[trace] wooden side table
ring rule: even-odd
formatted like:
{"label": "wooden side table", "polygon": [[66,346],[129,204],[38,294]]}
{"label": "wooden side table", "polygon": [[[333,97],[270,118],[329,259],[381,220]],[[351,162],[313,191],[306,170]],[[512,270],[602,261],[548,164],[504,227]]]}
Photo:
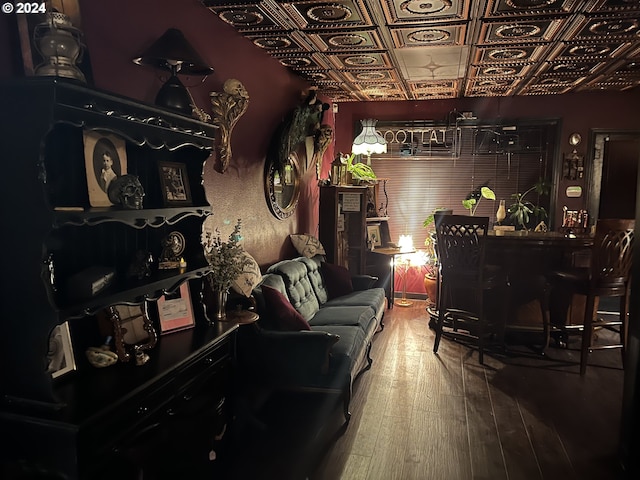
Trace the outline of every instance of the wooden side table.
{"label": "wooden side table", "polygon": [[226,321],[231,322],[237,323],[239,325],[243,325],[255,323],[259,319],[259,315],[253,311],[242,309],[233,309],[231,310],[227,310],[226,315]]}

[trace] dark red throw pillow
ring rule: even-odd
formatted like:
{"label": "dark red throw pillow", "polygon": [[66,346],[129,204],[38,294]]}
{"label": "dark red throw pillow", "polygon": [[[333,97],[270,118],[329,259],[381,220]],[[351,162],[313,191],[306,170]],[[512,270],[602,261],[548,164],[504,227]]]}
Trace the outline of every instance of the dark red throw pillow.
{"label": "dark red throw pillow", "polygon": [[321,271],[329,299],[331,299],[346,295],[354,291],[350,273],[348,269],[339,265],[322,262],[321,265]]}
{"label": "dark red throw pillow", "polygon": [[309,323],[305,319],[291,304],[287,298],[279,291],[275,288],[264,285],[261,287],[265,301],[266,307],[272,320],[273,325],[279,330],[286,331],[292,331],[311,330]]}

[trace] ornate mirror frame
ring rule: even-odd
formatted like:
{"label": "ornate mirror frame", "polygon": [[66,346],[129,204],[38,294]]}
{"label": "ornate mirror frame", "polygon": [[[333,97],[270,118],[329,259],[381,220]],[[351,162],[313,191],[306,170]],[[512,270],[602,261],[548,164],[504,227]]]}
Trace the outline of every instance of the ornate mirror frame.
{"label": "ornate mirror frame", "polygon": [[[288,162],[284,167],[283,172],[277,172],[274,163],[267,161],[265,165],[265,193],[271,212],[279,219],[285,219],[289,217],[294,213],[298,203],[301,185],[301,171],[297,153],[294,152],[289,155]],[[285,204],[282,198],[284,188],[289,189],[293,189]]]}

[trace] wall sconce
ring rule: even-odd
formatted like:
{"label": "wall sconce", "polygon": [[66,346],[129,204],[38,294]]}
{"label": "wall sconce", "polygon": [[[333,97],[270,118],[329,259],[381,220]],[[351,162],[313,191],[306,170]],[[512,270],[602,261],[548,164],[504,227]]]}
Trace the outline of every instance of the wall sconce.
{"label": "wall sconce", "polygon": [[158,69],[170,72],[171,76],[163,85],[156,96],[155,104],[183,114],[192,115],[194,108],[193,101],[187,89],[178,78],[178,74],[203,76],[202,82],[214,70],[205,63],[185,38],[180,29],[170,28],[159,38],[141,55],[132,61],[139,65],[148,65]]}
{"label": "wall sconce", "polygon": [[375,153],[378,154],[387,152],[387,144],[385,140],[375,129],[375,126],[378,120],[372,119],[361,120],[362,130],[358,136],[354,139],[352,147],[352,154],[363,154],[367,156],[367,165],[371,166],[371,154]]}

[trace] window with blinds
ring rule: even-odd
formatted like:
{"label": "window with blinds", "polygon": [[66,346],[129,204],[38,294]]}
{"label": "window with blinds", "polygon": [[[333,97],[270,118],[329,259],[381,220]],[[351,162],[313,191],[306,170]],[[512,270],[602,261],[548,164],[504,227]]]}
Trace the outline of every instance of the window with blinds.
{"label": "window with blinds", "polygon": [[[540,177],[552,180],[553,159],[558,126],[557,121],[544,124],[508,126],[482,125],[466,126],[444,133],[424,133],[425,127],[413,127],[424,131],[411,134],[405,131],[412,127],[378,124],[378,130],[388,141],[388,154],[372,156],[372,166],[376,174],[386,185],[380,185],[378,203],[385,202],[382,192],[386,190],[388,197],[387,211],[391,241],[397,243],[400,235],[409,234],[413,236],[415,246],[420,248],[426,235],[422,222],[438,207],[453,209],[454,214],[468,215],[469,211],[463,207],[462,202],[471,192],[486,185],[496,193],[496,201],[481,198],[475,216],[488,216],[493,223],[499,200],[505,199],[507,207],[513,202],[512,195],[518,192],[522,193],[534,185]],[[535,191],[526,196],[534,203],[542,205],[549,212],[550,197],[538,197]],[[442,143],[436,144],[436,139],[444,139]],[[509,224],[508,216],[503,224]]]}

